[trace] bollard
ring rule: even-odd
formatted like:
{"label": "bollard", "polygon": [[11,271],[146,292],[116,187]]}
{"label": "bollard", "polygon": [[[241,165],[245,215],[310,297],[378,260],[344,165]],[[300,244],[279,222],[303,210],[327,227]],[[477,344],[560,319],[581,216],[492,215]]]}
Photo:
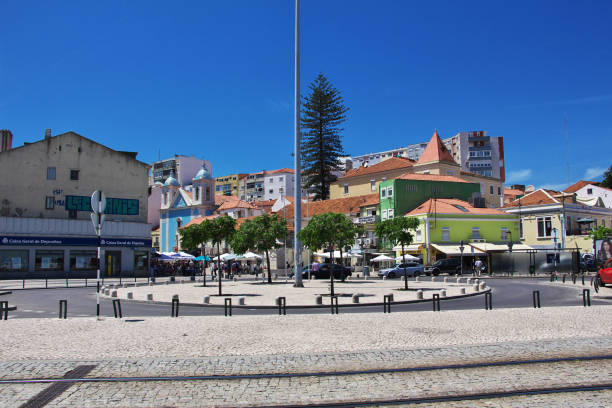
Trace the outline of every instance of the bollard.
{"label": "bollard", "polygon": [[[338,296],[332,296],[331,299],[331,312],[332,314],[339,314]],[[335,313],[334,312],[334,307],[335,309]]]}
{"label": "bollard", "polygon": [[479,290],[485,290],[486,286],[486,283],[484,282],[480,282],[479,286]]}
{"label": "bollard", "polygon": [[352,296],[352,303],[357,304],[359,303],[359,295],[356,294]]}
{"label": "bollard", "polygon": [[210,296],[206,295],[208,296],[204,296],[203,299],[203,304],[209,304],[210,302]]}
{"label": "bollard", "polygon": [[114,291],[110,292],[110,296],[113,297],[117,297],[117,292],[116,290],[112,290]]}
{"label": "bollard", "polygon": [[321,305],[323,304],[322,300],[322,296],[321,295],[318,295],[315,297],[315,301],[317,305]]}
{"label": "bollard", "polygon": [[565,283],[566,279],[566,275],[564,274],[563,273],[562,279],[562,283]]}
{"label": "bollard", "polygon": [[457,284],[460,284],[461,282],[461,278],[457,278],[456,281]]}
{"label": "bollard", "polygon": [[551,273],[550,278],[550,282],[553,282],[554,280],[554,275],[555,274]]}
{"label": "bollard", "polygon": [[466,284],[468,284],[468,285],[472,283],[472,282],[471,278],[467,278],[466,280]]}
{"label": "bollard", "polygon": [[286,315],[286,298],[284,297],[277,297],[276,299],[276,303],[278,307],[279,315]]}
{"label": "bollard", "polygon": [[382,279],[385,280],[387,279],[387,276],[383,276]]}
{"label": "bollard", "polygon": [[461,287],[463,288],[460,288],[460,294],[465,294],[466,292],[466,291],[465,287]]}
{"label": "bollard", "polygon": [[179,298],[177,297],[173,297],[172,300],[171,317],[178,317],[179,315]]}
{"label": "bollard", "polygon": [[432,282],[435,282],[435,276],[432,276],[431,279]]}
{"label": "bollard", "polygon": [[148,286],[149,284],[149,286],[153,286],[156,284],[153,282],[149,282]]}
{"label": "bollard", "polygon": [[128,288],[129,286],[129,284],[125,283],[122,285],[122,288]]}
{"label": "bollard", "polygon": [[113,303],[113,307],[114,315],[115,318],[122,318],[122,313],[120,301],[119,299],[114,299],[112,303]]}
{"label": "bollard", "polygon": [[533,307],[536,308],[541,308],[540,298],[540,294],[539,290],[535,290],[534,292],[533,290]]}
{"label": "bollard", "polygon": [[480,291],[479,290],[479,285],[480,284],[477,283],[473,284],[473,290],[476,292]]}
{"label": "bollard", "polygon": [[576,274],[572,274],[572,280],[574,285],[576,282],[576,278],[577,278]]}
{"label": "bollard", "polygon": [[245,305],[245,297],[239,297],[238,300],[238,305]]}
{"label": "bollard", "polygon": [[443,281],[444,283],[448,283],[448,277],[444,277]]}
{"label": "bollard", "polygon": [[421,290],[417,290],[416,294],[417,300],[423,300],[424,296],[423,298],[423,291]]}
{"label": "bollard", "polygon": [[582,274],[581,278],[582,282],[582,286],[586,285],[585,284],[584,274],[583,276]]}
{"label": "bollard", "polygon": [[147,301],[152,301],[153,299],[153,294],[151,293],[147,293],[146,298]]}
{"label": "bollard", "polygon": [[440,311],[440,298],[439,294],[433,294],[432,300],[433,306],[433,311]]}
{"label": "bollard", "polygon": [[383,304],[384,309],[384,313],[391,313],[391,303],[393,300],[393,295],[389,294],[391,295],[384,295]]}
{"label": "bollard", "polygon": [[492,294],[491,292],[487,292],[486,294],[485,292],[485,310],[491,310],[493,309],[492,304]]}
{"label": "bollard", "polygon": [[446,297],[446,290],[442,289],[439,293],[440,297]]}
{"label": "bollard", "polygon": [[420,282],[420,278],[418,275],[415,279],[415,282]]}
{"label": "bollard", "polygon": [[127,299],[133,299],[133,292],[127,292]]}
{"label": "bollard", "polygon": [[583,305],[584,307],[591,306],[590,294],[590,290],[588,289],[583,289]]}
{"label": "bollard", "polygon": [[593,286],[594,277],[591,277],[590,284],[590,286]]}
{"label": "bollard", "polygon": [[171,276],[169,280],[171,282],[175,282],[175,276]]}
{"label": "bollard", "polygon": [[59,319],[66,319],[67,317],[67,300],[59,300]]}
{"label": "bollard", "polygon": [[8,301],[0,301],[0,320],[8,320],[8,311],[9,307],[8,305]]}
{"label": "bollard", "polygon": [[224,301],[224,310],[225,316],[232,316],[232,299],[230,298],[225,298]]}

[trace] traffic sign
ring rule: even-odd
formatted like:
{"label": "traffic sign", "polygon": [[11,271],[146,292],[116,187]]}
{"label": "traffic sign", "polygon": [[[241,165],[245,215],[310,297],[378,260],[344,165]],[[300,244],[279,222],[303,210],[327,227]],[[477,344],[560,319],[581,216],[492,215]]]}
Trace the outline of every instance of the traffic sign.
{"label": "traffic sign", "polygon": [[104,213],[106,206],[106,197],[104,193],[98,190],[97,190],[95,191],[94,191],[91,197],[91,203],[92,211],[97,214],[99,213],[102,214]]}

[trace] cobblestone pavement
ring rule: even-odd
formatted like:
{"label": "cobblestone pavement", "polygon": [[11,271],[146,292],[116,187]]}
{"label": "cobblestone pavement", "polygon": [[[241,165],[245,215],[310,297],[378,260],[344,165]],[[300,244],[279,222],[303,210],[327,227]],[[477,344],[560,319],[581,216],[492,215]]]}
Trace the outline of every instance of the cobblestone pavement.
{"label": "cobblestone pavement", "polygon": [[[210,380],[76,383],[47,406],[52,407],[114,406],[119,407],[174,407],[280,405],[355,400],[366,401],[462,394],[466,393],[510,391],[525,388],[594,384],[612,377],[612,359],[586,361],[568,361],[497,367],[460,368],[390,373],[378,373],[335,376],[317,376]],[[287,354],[244,356],[217,356],[193,359],[136,359],[93,361],[0,361],[0,377],[29,379],[44,377],[60,377],[82,363],[98,365],[87,377],[171,376],[220,375],[358,370],[433,366],[485,362],[612,354],[612,336],[432,348],[383,350],[310,354]],[[568,398],[556,394],[503,398],[487,401],[451,402],[428,406],[612,406],[611,392],[595,393],[564,393]],[[0,406],[18,406],[51,384],[0,384]]]}
{"label": "cobblestone pavement", "polygon": [[612,378],[612,360],[598,360],[596,369],[598,376],[591,375],[594,369],[591,362],[572,361],[521,366],[491,367],[396,373],[363,374],[346,376],[263,378],[205,381],[173,381],[77,383],[46,406],[53,407],[111,406],[116,407],[157,407],[178,406],[183,407],[279,405],[351,401],[371,401],[404,398],[420,398],[467,393],[512,391],[517,389],[558,386],[580,386],[598,383],[603,378]]}

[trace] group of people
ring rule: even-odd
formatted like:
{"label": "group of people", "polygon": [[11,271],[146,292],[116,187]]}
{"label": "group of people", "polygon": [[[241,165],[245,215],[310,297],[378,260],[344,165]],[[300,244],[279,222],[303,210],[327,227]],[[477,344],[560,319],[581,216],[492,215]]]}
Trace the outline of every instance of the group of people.
{"label": "group of people", "polygon": [[[247,261],[245,265],[237,261],[229,261],[225,262],[221,261],[221,270],[224,274],[226,278],[231,278],[235,275],[240,276],[243,274],[254,274],[257,278],[260,273],[263,274],[267,268],[259,262],[255,262]],[[218,274],[220,269],[216,261],[212,261],[210,267],[212,279],[216,278],[217,274]]]}
{"label": "group of people", "polygon": [[151,276],[168,276],[200,274],[202,269],[201,263],[190,260],[178,260],[169,262],[161,261],[157,259],[151,259]]}

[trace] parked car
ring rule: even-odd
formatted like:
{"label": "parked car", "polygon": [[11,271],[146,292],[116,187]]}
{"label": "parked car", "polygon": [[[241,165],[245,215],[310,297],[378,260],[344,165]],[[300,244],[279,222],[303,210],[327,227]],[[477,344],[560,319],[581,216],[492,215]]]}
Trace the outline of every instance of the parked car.
{"label": "parked car", "polygon": [[[351,268],[336,264],[323,263],[319,265],[319,271],[310,270],[311,276],[317,279],[329,279],[332,272],[335,279],[339,279],[343,282],[347,277],[352,275],[352,271]],[[308,279],[308,270],[309,266],[305,266],[302,270],[302,279]],[[291,279],[293,276],[293,272],[289,276]]]}
{"label": "parked car", "polygon": [[404,264],[399,264],[392,268],[384,269],[379,271],[378,275],[380,278],[385,277],[390,278],[394,278],[404,276],[404,272],[409,277],[413,277],[418,276],[424,273],[424,266],[416,262],[408,262]]}
{"label": "parked car", "polygon": [[433,265],[425,267],[424,272],[427,275],[431,275],[436,276],[442,273],[457,274],[461,274],[461,262],[459,258],[449,258],[436,261]]}
{"label": "parked car", "polygon": [[600,268],[595,278],[595,288],[598,292],[598,287],[604,287],[607,285],[612,284],[612,259],[608,259]]}
{"label": "parked car", "polygon": [[[302,267],[302,278],[304,279],[308,279],[309,277],[309,272],[312,272],[312,267],[311,265],[307,265]],[[294,274],[293,269],[288,275],[288,276],[291,280],[294,276]]]}

